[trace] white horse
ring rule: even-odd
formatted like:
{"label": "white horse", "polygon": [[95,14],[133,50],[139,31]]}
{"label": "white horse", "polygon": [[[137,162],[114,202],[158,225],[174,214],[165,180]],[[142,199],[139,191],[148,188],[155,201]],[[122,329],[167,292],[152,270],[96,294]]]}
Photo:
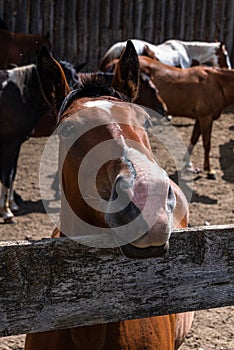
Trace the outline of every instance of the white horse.
{"label": "white horse", "polygon": [[[228,53],[223,42],[208,42],[192,41],[168,40],[161,44],[157,45],[141,40],[135,39],[131,39],[139,56],[143,53],[146,44],[152,52],[153,51],[156,59],[167,65],[180,67],[183,68],[187,68],[196,65],[209,65],[215,67],[226,68],[231,69],[231,65]],[[111,60],[119,58],[123,49],[126,45],[126,41],[118,42],[109,48],[101,60],[100,67],[101,71]]]}

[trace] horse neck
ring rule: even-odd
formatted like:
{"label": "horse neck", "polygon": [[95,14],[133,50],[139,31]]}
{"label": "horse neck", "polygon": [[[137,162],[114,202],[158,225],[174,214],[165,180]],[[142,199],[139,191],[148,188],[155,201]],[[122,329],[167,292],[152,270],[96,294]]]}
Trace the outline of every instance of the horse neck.
{"label": "horse neck", "polygon": [[147,75],[152,78],[158,71],[159,74],[155,82],[156,87],[157,85],[157,79],[160,79],[160,72],[166,72],[167,69],[169,72],[174,71],[180,71],[180,68],[175,67],[167,65],[161,62],[156,60],[149,57],[143,56],[139,56],[139,60],[141,72],[146,74]]}
{"label": "horse neck", "polygon": [[[35,65],[29,65],[23,67],[17,68],[11,71],[15,73],[13,73],[11,79],[20,82],[19,85],[23,86],[22,93],[22,97],[25,102],[33,112],[34,115],[40,116],[49,110],[48,104],[42,92],[41,86],[38,75],[37,70]],[[13,74],[16,76],[13,78]]]}

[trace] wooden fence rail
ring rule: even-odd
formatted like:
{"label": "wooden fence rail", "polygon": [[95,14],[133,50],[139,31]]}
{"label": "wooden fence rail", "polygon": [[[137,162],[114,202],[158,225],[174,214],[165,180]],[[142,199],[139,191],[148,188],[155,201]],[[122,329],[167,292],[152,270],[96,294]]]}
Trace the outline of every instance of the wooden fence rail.
{"label": "wooden fence rail", "polygon": [[38,241],[0,242],[0,336],[14,335],[22,333],[65,328],[72,326],[89,325],[100,323],[113,322],[119,320],[146,317],[156,315],[234,305],[234,225],[192,228],[185,231],[174,231],[170,241],[170,251],[162,258],[154,258],[143,260],[130,260],[120,254],[119,249],[102,249],[90,248],[67,238],[61,239],[45,239]]}

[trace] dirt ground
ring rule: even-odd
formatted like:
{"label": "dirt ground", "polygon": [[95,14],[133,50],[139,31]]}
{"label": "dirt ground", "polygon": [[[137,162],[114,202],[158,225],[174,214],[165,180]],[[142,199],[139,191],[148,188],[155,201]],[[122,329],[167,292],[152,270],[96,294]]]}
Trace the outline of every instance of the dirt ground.
{"label": "dirt ground", "polygon": [[[234,224],[234,218],[234,132],[234,114],[228,113],[222,115],[220,119],[213,124],[211,162],[217,173],[217,180],[207,180],[204,172],[197,176],[193,184],[193,193],[190,205],[190,226],[225,224]],[[9,240],[24,239],[28,237],[35,239],[50,236],[53,226],[46,213],[41,200],[38,181],[39,163],[43,146],[47,139],[43,138],[40,139],[31,139],[24,144],[21,151],[15,189],[21,198],[20,205],[20,211],[17,216],[15,225],[5,225],[0,220],[0,234],[2,240]],[[181,350],[197,349],[202,350],[234,350],[234,331],[233,316],[234,306],[216,309],[199,311],[196,314],[193,326]],[[193,121],[185,118],[174,118],[173,123],[187,146],[192,130]],[[23,350],[24,335],[0,338],[0,350]],[[194,150],[193,159],[194,164],[202,169],[203,161],[203,149],[200,141]],[[175,168],[173,163],[163,155],[161,163],[170,176],[175,177]],[[55,214],[59,212],[59,203],[54,200],[51,207]],[[186,186],[192,186],[188,182]]]}

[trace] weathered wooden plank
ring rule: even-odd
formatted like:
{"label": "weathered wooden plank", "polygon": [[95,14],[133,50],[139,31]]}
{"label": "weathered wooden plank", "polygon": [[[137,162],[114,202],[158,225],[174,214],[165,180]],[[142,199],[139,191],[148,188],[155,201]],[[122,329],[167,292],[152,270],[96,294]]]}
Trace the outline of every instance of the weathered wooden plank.
{"label": "weathered wooden plank", "polygon": [[98,27],[99,23],[98,24],[99,16],[99,10],[97,2],[95,2],[91,0],[89,0],[88,3],[88,14],[86,20],[88,24],[88,37],[89,41],[87,47],[88,47],[89,65],[89,70],[92,71],[96,71],[97,69],[98,63],[97,50],[99,50],[98,43],[98,39],[99,31],[97,27]]}
{"label": "weathered wooden plank", "polygon": [[[4,0],[4,13],[3,11],[4,16],[4,20],[7,26],[10,30],[14,30],[13,29],[15,25],[15,19],[14,15],[12,16],[13,12],[14,14],[15,1],[9,0]],[[11,14],[9,17],[8,14]]]}
{"label": "weathered wooden plank", "polygon": [[88,45],[89,41],[88,34],[88,23],[87,19],[88,15],[88,1],[78,1],[77,4],[77,11],[76,15],[77,21],[77,26],[75,30],[77,31],[77,58],[75,62],[72,62],[77,66],[85,62],[89,59],[88,54]]}
{"label": "weathered wooden plank", "polygon": [[31,2],[30,3],[30,9],[29,16],[30,14],[29,23],[29,32],[31,33],[38,34],[38,33],[42,34],[42,15],[41,2],[42,1],[38,0]]}
{"label": "weathered wooden plank", "polygon": [[[23,0],[19,1],[15,1],[15,13],[14,11],[15,19],[15,24],[14,28],[11,28],[13,31],[18,32],[28,33],[29,31],[29,23],[30,5],[30,1],[26,0]],[[13,14],[6,14],[9,16]]]}
{"label": "weathered wooden plank", "polygon": [[225,306],[234,304],[234,225],[197,228],[174,232],[170,242],[170,251],[163,258],[140,260],[130,260],[121,255],[118,248],[112,249],[103,249],[89,248],[69,239],[48,239],[39,241],[1,242],[0,247],[0,336],[15,334],[99,323],[112,322],[123,319],[130,319],[179,312]]}
{"label": "weathered wooden plank", "polygon": [[[41,4],[42,10],[43,8],[42,15],[42,34],[45,35],[49,34],[49,38],[52,44],[53,42],[53,27],[54,11],[54,7],[52,3],[45,0],[42,0]],[[53,51],[53,48],[52,49]]]}
{"label": "weathered wooden plank", "polygon": [[144,1],[144,6],[143,11],[144,9],[143,28],[143,38],[147,41],[151,42],[155,42],[155,38],[153,34],[154,32],[154,27],[156,26],[157,18],[155,18],[154,12],[155,2],[151,0],[148,0]]}
{"label": "weathered wooden plank", "polygon": [[110,0],[103,0],[99,2],[100,10],[100,24],[101,22],[99,37],[99,57],[100,59],[113,43],[113,40],[111,36],[111,31],[110,29],[111,25]]}
{"label": "weathered wooden plank", "polygon": [[64,14],[65,19],[64,24],[64,31],[65,45],[64,58],[71,61],[72,62],[74,62],[77,57],[77,41],[76,20],[76,13],[77,7],[76,9],[77,1],[75,0],[69,1],[69,6],[65,6],[65,16]]}
{"label": "weathered wooden plank", "polygon": [[173,38],[174,32],[175,13],[175,9],[176,5],[174,0],[169,0],[168,7],[168,12],[166,25],[167,29],[167,34],[168,38]]}
{"label": "weathered wooden plank", "polygon": [[165,39],[169,39],[168,34],[166,30],[166,25],[167,11],[168,1],[161,1],[161,8],[159,13],[158,14],[158,20],[160,23],[160,29],[158,35],[158,43],[162,43]]}
{"label": "weathered wooden plank", "polygon": [[57,0],[54,4],[54,33],[53,38],[54,36],[53,48],[55,55],[60,57],[62,60],[64,57],[64,49],[65,45],[64,30],[64,22],[65,4],[63,0]]}
{"label": "weathered wooden plank", "polygon": [[136,38],[141,38],[142,33],[143,29],[143,2],[142,0],[138,0],[133,3],[133,37]]}
{"label": "weathered wooden plank", "polygon": [[[122,31],[121,24],[121,1],[114,1],[111,3],[110,14],[112,16],[111,21],[112,32],[111,39],[114,42],[118,41],[118,40],[121,36],[121,29]],[[109,43],[108,45],[110,45]],[[101,2],[102,4],[102,1]]]}

